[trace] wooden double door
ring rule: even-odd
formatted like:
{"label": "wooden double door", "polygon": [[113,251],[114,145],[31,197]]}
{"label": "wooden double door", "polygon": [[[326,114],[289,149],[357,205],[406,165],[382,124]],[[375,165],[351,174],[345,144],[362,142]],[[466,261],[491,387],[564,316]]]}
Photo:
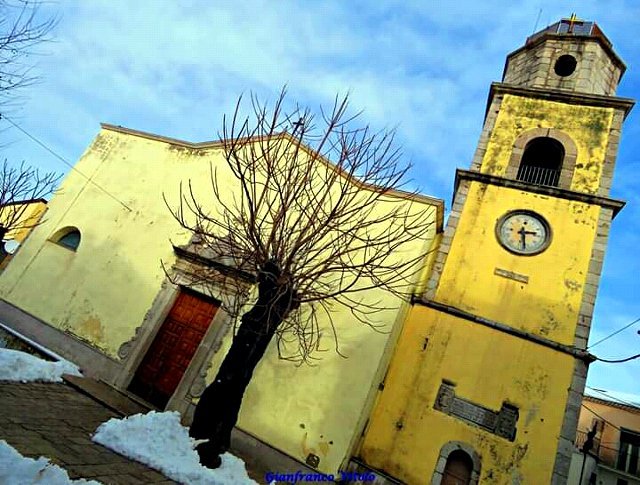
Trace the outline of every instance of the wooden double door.
{"label": "wooden double door", "polygon": [[168,315],[156,335],[150,347],[138,368],[130,385],[129,390],[152,404],[163,409],[175,391],[220,306],[213,300],[186,289],[181,290]]}

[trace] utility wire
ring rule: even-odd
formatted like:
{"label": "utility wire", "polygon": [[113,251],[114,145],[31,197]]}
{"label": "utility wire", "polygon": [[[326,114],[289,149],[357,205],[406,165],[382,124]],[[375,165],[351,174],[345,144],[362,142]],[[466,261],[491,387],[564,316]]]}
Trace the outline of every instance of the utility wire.
{"label": "utility wire", "polygon": [[67,160],[34,136],[29,133],[4,114],[0,114],[0,119],[4,119],[29,138],[61,161],[71,169],[77,173],[124,207],[129,211],[132,212],[131,208],[114,195],[108,191],[77,169]]}
{"label": "utility wire", "polygon": [[623,331],[635,324],[639,322],[640,322],[640,318],[637,318],[637,319],[618,330],[610,334],[593,344],[586,348],[590,349],[603,342]]}
{"label": "utility wire", "polygon": [[614,396],[610,395],[606,392],[602,390],[588,386],[585,386],[589,389],[602,395],[607,397],[609,400],[613,400],[618,402],[622,404],[628,405],[634,407],[640,407],[638,404],[636,404],[626,401]]}
{"label": "utility wire", "polygon": [[596,357],[596,360],[606,363],[622,363],[630,361],[635,359],[640,358],[640,353],[635,355],[627,358],[615,360],[611,360],[603,359]]}
{"label": "utility wire", "polygon": [[583,403],[582,402],[582,407],[583,407],[596,416],[605,422],[613,427],[618,430],[620,430],[620,427],[612,423],[594,411]]}

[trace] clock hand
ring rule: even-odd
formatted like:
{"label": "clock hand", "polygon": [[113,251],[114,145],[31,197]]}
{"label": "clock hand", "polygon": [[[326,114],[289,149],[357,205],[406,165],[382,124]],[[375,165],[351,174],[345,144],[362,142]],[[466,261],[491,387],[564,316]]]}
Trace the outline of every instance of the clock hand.
{"label": "clock hand", "polygon": [[518,231],[518,234],[520,234],[521,238],[522,249],[525,250],[526,248],[526,232],[528,231],[525,231],[524,227],[520,227],[522,228]]}

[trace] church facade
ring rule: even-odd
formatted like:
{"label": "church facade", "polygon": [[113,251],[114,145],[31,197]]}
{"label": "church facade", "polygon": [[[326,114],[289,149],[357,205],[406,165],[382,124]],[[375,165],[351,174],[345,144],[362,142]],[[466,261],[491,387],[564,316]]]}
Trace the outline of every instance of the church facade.
{"label": "church facade", "polygon": [[[201,274],[216,266],[252,287],[252,276],[210,255],[190,232],[182,228],[168,209],[179,203],[180,182],[189,183],[201,201],[211,201],[211,165],[215,167],[218,186],[229,188],[230,198],[237,183],[224,159],[224,150],[220,142],[194,144],[105,124],[47,206],[42,223],[35,228],[0,277],[0,319],[18,331],[79,365],[83,372],[163,409],[178,410],[189,422],[199,395],[215,377],[231,343],[234,325],[221,302],[229,302],[228,286],[202,281]],[[336,474],[344,466],[361,435],[410,303],[380,288],[371,288],[357,297],[382,309],[373,322],[384,331],[374,331],[347,307],[335,305],[330,317],[321,313],[318,324],[325,335],[317,351],[321,360],[311,367],[279,359],[275,340],[258,366],[246,392],[237,427],[237,442],[251,450],[258,446],[262,453],[280,454],[320,472]],[[424,213],[426,231],[406,245],[401,255],[413,259],[430,252],[442,232],[444,203],[439,199],[391,190],[380,203],[401,211],[404,203]],[[342,356],[335,351],[330,326],[334,324]],[[416,285],[423,270],[420,264],[414,277]]]}
{"label": "church facade", "polygon": [[[382,335],[350,319],[348,310],[336,315],[348,360],[328,352],[317,367],[298,367],[279,361],[273,348],[260,365],[246,394],[237,428],[249,438],[290,459],[293,467],[306,466],[331,475],[343,470],[374,472],[381,483],[449,485],[566,483],[588,366],[594,357],[585,350],[611,222],[625,203],[609,196],[622,124],[634,102],[614,95],[625,66],[595,22],[561,20],[527,39],[525,45],[508,56],[502,81],[491,86],[481,139],[469,170],[456,170],[454,202],[443,231],[443,201],[425,195],[411,200],[432,211],[432,229],[415,243],[414,253],[432,249],[411,304],[390,300],[380,319],[389,331]],[[161,197],[177,198],[177,186],[166,183],[187,177],[206,184],[210,163],[220,163],[220,146],[216,142],[194,144],[105,124],[76,166],[89,180],[72,172],[48,206],[43,223],[35,228],[0,278],[0,314],[9,325],[78,363],[87,373],[188,416],[206,383],[213,379],[232,337],[217,295],[190,283],[189,277],[204,261],[195,241],[173,220]],[[157,379],[158,349],[184,314],[195,315],[191,340],[183,346],[181,370]],[[160,261],[174,272],[169,281]],[[368,296],[375,301],[382,296],[374,291]]]}

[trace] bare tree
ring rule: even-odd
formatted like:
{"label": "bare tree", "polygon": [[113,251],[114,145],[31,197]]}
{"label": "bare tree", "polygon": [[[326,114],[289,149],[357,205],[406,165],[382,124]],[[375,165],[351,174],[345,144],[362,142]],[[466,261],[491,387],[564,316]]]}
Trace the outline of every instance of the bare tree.
{"label": "bare tree", "polygon": [[39,10],[43,2],[39,0],[0,0],[0,105],[4,106],[11,100],[15,99],[17,90],[33,83],[38,78],[31,72],[32,66],[26,59],[35,54],[34,47],[46,40],[58,21],[53,17],[40,19]]}
{"label": "bare tree", "polygon": [[[49,196],[54,190],[59,180],[58,176],[52,172],[41,173],[38,169],[27,166],[23,163],[16,165],[11,165],[5,160],[0,169],[0,240],[4,240],[20,231],[35,227],[39,222],[27,216],[29,208],[28,203]],[[3,244],[0,248],[0,258],[6,257]]]}
{"label": "bare tree", "polygon": [[[1,118],[8,106],[14,102],[20,89],[30,85],[38,79],[32,72],[32,63],[27,59],[35,54],[35,46],[48,40],[49,35],[57,22],[56,17],[40,18],[39,10],[44,2],[40,0],[0,0],[0,106],[3,110],[0,114]],[[28,202],[46,197],[52,193],[59,179],[54,173],[43,173],[22,163],[15,165],[9,164],[6,159],[0,168],[0,242],[0,261],[7,256],[4,246],[4,240],[22,230],[31,228],[37,224],[36,220],[25,215],[29,209]]]}
{"label": "bare tree", "polygon": [[[238,182],[236,188],[221,184],[217,168],[211,168],[212,199],[206,199],[195,193],[191,182],[180,190],[180,205],[171,211],[181,225],[195,234],[195,240],[217,259],[256,277],[255,297],[240,314],[233,341],[213,382],[205,389],[196,408],[190,435],[203,441],[197,447],[202,465],[214,468],[220,465],[219,455],[228,449],[231,431],[236,422],[244,393],[256,367],[275,335],[280,357],[303,363],[313,359],[322,335],[330,334],[339,353],[338,336],[331,316],[333,306],[344,305],[363,323],[377,329],[374,316],[386,307],[364,297],[368,290],[383,289],[404,298],[411,294],[426,254],[426,235],[433,218],[429,212],[433,209],[413,193],[401,191],[409,165],[402,165],[392,132],[372,132],[368,127],[353,128],[357,116],[348,115],[348,98],[337,98],[331,110],[318,116],[297,106],[285,112],[286,94],[284,89],[272,108],[251,96],[252,116],[241,118],[241,99],[231,119],[225,118],[221,135],[225,166]],[[203,272],[198,279],[225,286],[223,294],[233,295],[246,292],[247,278],[216,277],[213,270]],[[226,311],[237,315],[239,306],[229,304]],[[330,329],[322,328],[324,320]]]}

